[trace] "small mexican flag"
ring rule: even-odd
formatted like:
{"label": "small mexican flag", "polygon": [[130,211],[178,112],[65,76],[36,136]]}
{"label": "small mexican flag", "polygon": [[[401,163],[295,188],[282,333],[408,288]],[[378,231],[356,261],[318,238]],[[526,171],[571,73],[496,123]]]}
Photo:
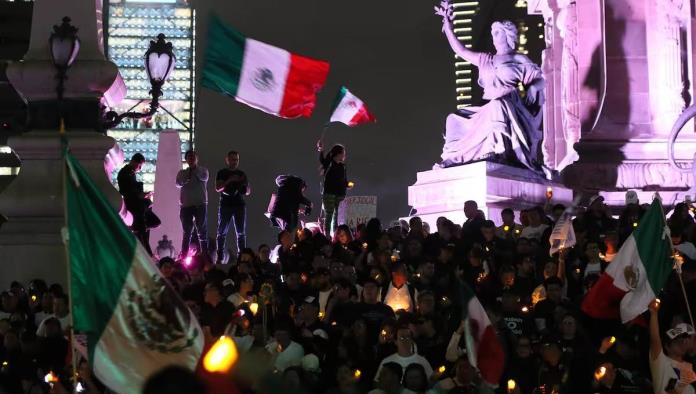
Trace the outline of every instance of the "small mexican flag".
{"label": "small mexican flag", "polygon": [[339,91],[333,105],[330,122],[341,122],[351,127],[363,123],[374,122],[377,120],[369,111],[362,100],[351,93],[347,88],[342,86]]}
{"label": "small mexican flag", "polygon": [[208,44],[202,78],[202,86],[233,97],[238,101],[268,113],[285,118],[310,117],[315,106],[317,92],[323,87],[329,71],[329,63],[293,54],[285,50],[246,37],[231,27],[226,25],[217,16],[212,16],[209,24]]}
{"label": "small mexican flag", "polygon": [[459,289],[460,301],[462,304],[462,318],[465,322],[465,338],[468,358],[471,365],[478,368],[484,381],[491,386],[497,387],[504,370],[504,362],[505,358],[501,342],[498,338],[485,310],[471,289],[460,280],[458,285]]}
{"label": "small mexican flag", "polygon": [[589,291],[582,303],[582,310],[591,317],[603,319],[614,319],[620,316],[623,323],[631,321],[647,310],[649,304],[658,294],[667,280],[673,268],[671,239],[659,197],[655,198],[651,206],[641,220],[640,224],[627,239],[598,281]]}
{"label": "small mexican flag", "polygon": [[145,380],[153,373],[166,366],[172,364],[194,369],[201,355],[204,341],[202,331],[195,317],[154,265],[149,256],[104,197],[75,158],[65,151],[67,173],[65,184],[67,229],[64,233],[68,245],[72,312],[75,331],[86,334],[88,359],[97,377],[110,389],[118,393],[139,393]]}

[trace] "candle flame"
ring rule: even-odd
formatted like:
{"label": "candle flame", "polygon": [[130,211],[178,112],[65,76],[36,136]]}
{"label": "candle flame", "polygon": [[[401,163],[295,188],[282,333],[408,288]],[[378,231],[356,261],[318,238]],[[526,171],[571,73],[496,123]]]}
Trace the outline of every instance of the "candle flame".
{"label": "candle flame", "polygon": [[236,362],[238,358],[238,351],[232,339],[226,336],[222,336],[213,345],[204,357],[203,364],[205,369],[209,372],[227,373]]}

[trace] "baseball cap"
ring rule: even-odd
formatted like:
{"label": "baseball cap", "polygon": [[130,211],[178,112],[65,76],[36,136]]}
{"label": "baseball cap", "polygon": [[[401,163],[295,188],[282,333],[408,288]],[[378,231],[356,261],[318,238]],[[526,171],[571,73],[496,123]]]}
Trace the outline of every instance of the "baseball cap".
{"label": "baseball cap", "polygon": [[632,204],[636,204],[639,205],[639,200],[638,196],[636,192],[632,190],[630,190],[626,192],[625,197],[625,201],[626,205]]}
{"label": "baseball cap", "polygon": [[666,334],[670,340],[676,339],[678,337],[684,335],[691,336],[696,334],[696,332],[692,326],[688,324],[684,323],[680,323],[673,328],[666,331]]}

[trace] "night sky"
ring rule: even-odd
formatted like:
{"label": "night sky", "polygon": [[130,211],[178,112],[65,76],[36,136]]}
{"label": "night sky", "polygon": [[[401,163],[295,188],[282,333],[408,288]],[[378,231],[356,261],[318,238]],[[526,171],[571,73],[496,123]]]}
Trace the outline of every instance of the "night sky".
{"label": "night sky", "polygon": [[415,182],[417,172],[430,169],[441,153],[445,117],[456,108],[453,56],[441,31],[440,18],[434,15],[432,1],[374,0],[331,1],[323,0],[269,0],[263,1],[199,0],[192,3],[197,10],[197,79],[202,71],[209,15],[213,12],[247,36],[302,55],[330,61],[331,69],[326,85],[318,97],[318,103],[312,118],[291,120],[277,118],[246,106],[215,92],[198,87],[197,92],[196,142],[202,164],[211,170],[209,216],[211,233],[216,227],[217,203],[213,177],[216,171],[223,167],[225,153],[233,148],[241,153],[241,169],[247,172],[252,186],[252,195],[248,200],[248,223],[249,245],[254,247],[263,242],[274,242],[276,233],[263,215],[275,186],[274,179],[278,174],[293,174],[304,178],[309,185],[308,195],[315,204],[314,219],[320,208],[318,161],[315,145],[323,125],[328,119],[331,104],[340,85],[345,85],[366,103],[378,119],[378,123],[351,128],[340,125],[332,126],[327,132],[325,144],[341,143],[346,145],[348,177],[357,185],[348,195],[378,195],[378,215],[386,226],[394,218],[408,215],[407,187]]}

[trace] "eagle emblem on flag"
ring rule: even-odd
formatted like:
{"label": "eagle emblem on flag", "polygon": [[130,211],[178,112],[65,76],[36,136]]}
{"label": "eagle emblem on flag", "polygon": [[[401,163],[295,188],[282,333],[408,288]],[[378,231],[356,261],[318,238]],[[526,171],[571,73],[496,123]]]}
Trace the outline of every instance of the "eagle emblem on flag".
{"label": "eagle emblem on flag", "polygon": [[273,90],[276,84],[275,80],[274,75],[270,69],[266,68],[260,68],[255,71],[254,77],[252,81],[253,86],[259,90],[264,91],[268,91]]}

